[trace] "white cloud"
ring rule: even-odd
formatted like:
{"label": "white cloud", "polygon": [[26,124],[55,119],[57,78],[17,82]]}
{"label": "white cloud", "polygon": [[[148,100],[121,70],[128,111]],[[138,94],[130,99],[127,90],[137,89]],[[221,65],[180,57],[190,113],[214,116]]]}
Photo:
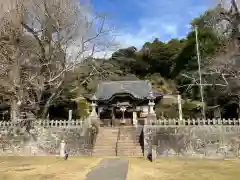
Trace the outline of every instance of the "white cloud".
{"label": "white cloud", "polygon": [[173,38],[182,37],[186,34],[190,27],[188,25],[191,18],[196,17],[206,9],[208,5],[204,6],[203,5],[195,6],[191,5],[194,0],[181,0],[183,1],[175,0],[170,0],[166,1],[154,0],[145,1],[141,0],[135,0],[137,6],[143,13],[144,11],[144,16],[140,17],[137,21],[138,27],[131,27],[126,29],[122,29],[120,33],[122,35],[117,39],[123,47],[131,46],[135,46],[139,48],[147,41],[151,41],[155,38],[158,38],[163,41],[167,41]]}

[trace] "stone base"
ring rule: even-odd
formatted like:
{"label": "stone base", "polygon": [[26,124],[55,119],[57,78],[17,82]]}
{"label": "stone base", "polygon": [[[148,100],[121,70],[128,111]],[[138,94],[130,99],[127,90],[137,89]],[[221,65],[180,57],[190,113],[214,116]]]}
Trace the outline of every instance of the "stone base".
{"label": "stone base", "polygon": [[154,123],[157,119],[156,114],[148,114],[146,121],[148,121],[144,123],[147,124],[152,124],[150,125],[154,124]]}
{"label": "stone base", "polygon": [[90,121],[92,125],[94,125],[98,127],[102,124],[104,123],[102,122],[101,121],[98,117],[89,117],[92,119]]}

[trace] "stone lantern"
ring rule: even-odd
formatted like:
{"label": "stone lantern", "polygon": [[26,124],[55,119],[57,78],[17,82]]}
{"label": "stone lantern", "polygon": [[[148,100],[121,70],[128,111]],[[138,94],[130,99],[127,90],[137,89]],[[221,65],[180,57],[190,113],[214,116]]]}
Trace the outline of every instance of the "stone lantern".
{"label": "stone lantern", "polygon": [[148,99],[149,101],[148,105],[149,107],[149,114],[150,114],[154,115],[155,113],[154,108],[155,104],[154,100],[155,98],[152,91],[149,93]]}
{"label": "stone lantern", "polygon": [[149,109],[147,119],[147,123],[145,124],[152,124],[156,119],[156,114],[154,108],[155,104],[154,99],[155,101],[155,98],[152,91],[148,94],[150,95],[148,96],[149,104],[148,102]]}
{"label": "stone lantern", "polygon": [[98,120],[98,115],[96,111],[97,103],[97,99],[96,95],[92,95],[94,96],[91,98],[92,103],[91,104],[92,110],[90,115],[88,119],[89,119],[89,125],[91,128],[92,124],[92,121],[96,120],[97,118]]}
{"label": "stone lantern", "polygon": [[98,116],[96,111],[97,103],[97,98],[95,94],[94,94],[92,98],[91,99],[92,103],[91,104],[92,110],[90,116],[91,117],[96,117],[97,119]]}

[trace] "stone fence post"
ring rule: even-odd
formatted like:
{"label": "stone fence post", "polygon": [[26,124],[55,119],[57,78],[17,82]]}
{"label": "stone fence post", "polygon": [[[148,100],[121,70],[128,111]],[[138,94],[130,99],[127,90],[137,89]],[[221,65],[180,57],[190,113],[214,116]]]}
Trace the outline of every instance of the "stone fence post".
{"label": "stone fence post", "polygon": [[157,146],[156,145],[152,145],[152,161],[155,161],[157,157]]}
{"label": "stone fence post", "polygon": [[144,155],[145,159],[148,159],[149,147],[148,141],[147,138],[147,127],[146,126],[148,125],[144,124],[143,130],[143,134],[144,138],[143,137],[144,141]]}
{"label": "stone fence post", "polygon": [[65,148],[66,144],[64,140],[62,140],[60,146],[60,156],[63,157],[65,156]]}

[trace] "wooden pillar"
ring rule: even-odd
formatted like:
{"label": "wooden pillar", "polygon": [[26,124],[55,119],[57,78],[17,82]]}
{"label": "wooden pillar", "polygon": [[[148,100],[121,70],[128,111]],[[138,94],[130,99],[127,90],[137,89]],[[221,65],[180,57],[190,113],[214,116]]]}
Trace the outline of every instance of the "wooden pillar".
{"label": "wooden pillar", "polygon": [[112,109],[112,113],[111,126],[115,126],[115,118],[114,107],[110,108]]}

